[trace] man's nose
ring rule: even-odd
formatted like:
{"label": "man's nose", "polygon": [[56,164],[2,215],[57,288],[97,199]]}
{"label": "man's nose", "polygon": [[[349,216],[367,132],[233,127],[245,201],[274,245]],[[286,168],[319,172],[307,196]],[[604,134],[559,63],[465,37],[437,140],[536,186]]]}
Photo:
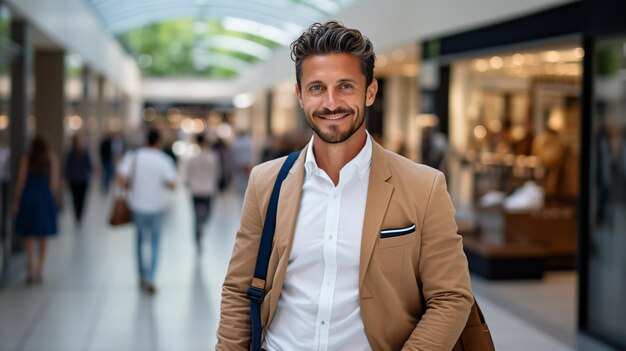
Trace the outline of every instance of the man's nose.
{"label": "man's nose", "polygon": [[339,106],[339,100],[340,100],[338,95],[337,92],[332,89],[329,89],[325,95],[325,107],[330,110],[334,110],[335,108]]}

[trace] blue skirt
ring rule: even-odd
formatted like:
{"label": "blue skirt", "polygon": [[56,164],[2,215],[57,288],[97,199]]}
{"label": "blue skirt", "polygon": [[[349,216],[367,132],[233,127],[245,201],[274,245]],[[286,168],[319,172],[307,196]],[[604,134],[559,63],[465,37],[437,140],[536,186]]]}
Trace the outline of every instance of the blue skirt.
{"label": "blue skirt", "polygon": [[29,174],[26,181],[21,197],[17,214],[14,225],[14,231],[18,236],[37,237],[46,237],[55,235],[57,232],[57,206],[49,185],[50,179],[48,175],[41,175]]}

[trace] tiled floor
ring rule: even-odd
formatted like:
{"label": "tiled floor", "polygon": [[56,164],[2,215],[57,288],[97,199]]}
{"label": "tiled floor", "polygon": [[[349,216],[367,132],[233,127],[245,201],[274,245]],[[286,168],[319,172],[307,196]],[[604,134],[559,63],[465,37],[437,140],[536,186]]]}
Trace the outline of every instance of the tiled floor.
{"label": "tiled floor", "polygon": [[[21,276],[0,286],[0,350],[63,350],[170,350],[177,351],[214,349],[221,286],[233,244],[240,213],[241,197],[231,193],[218,198],[210,224],[206,229],[205,249],[201,258],[196,255],[191,235],[191,206],[182,188],[173,197],[171,211],[166,218],[157,280],[158,292],[153,296],[144,295],[138,289],[134,257],[134,235],[132,228],[110,229],[104,222],[110,199],[103,198],[97,191],[91,192],[86,222],[81,230],[75,229],[67,210],[61,217],[61,234],[51,242],[46,276],[43,286],[26,287]],[[475,294],[489,323],[498,350],[514,351],[609,350],[577,335],[575,331],[575,273],[550,274],[543,282],[486,282],[474,276]],[[23,263],[13,259],[13,266]]]}

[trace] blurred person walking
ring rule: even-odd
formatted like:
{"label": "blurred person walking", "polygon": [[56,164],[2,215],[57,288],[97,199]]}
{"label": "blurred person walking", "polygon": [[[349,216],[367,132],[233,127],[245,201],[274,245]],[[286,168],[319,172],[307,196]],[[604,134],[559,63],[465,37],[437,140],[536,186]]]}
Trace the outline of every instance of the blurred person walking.
{"label": "blurred person walking", "polygon": [[212,149],[210,144],[206,139],[204,135],[200,134],[196,136],[196,140],[201,149],[200,154],[189,161],[186,176],[186,184],[191,192],[194,208],[195,240],[198,254],[202,252],[202,240],[203,228],[209,218],[211,211],[211,207],[214,197],[218,190],[218,184],[221,172],[221,167],[218,153]]}
{"label": "blurred person walking", "polygon": [[111,133],[107,133],[107,134],[100,143],[99,148],[99,153],[102,170],[102,190],[107,193],[114,174],[114,166],[112,148],[112,137]]}
{"label": "blurred person walking", "polygon": [[65,176],[69,184],[73,202],[75,219],[77,224],[81,223],[84,211],[85,199],[89,184],[90,177],[92,172],[92,166],[90,154],[83,144],[80,136],[76,133],[72,138],[72,145],[66,156],[65,165]]}
{"label": "blurred person walking", "polygon": [[233,170],[233,165],[231,159],[231,151],[228,145],[222,138],[218,138],[216,142],[213,145],[213,150],[218,154],[219,158],[220,168],[221,170],[218,182],[218,188],[220,192],[226,191],[229,187],[232,180]]}
{"label": "blurred person walking", "polygon": [[[23,238],[25,247],[27,270],[27,284],[38,283],[42,282],[47,246],[47,239],[57,234],[57,205],[55,197],[59,188],[59,163],[57,157],[50,149],[48,143],[40,136],[36,136],[32,142],[28,154],[21,159],[12,210],[15,220],[15,231],[16,235]],[[35,242],[39,243],[37,255],[35,253]]]}
{"label": "blurred person walking", "polygon": [[[176,176],[176,169],[172,160],[162,150],[160,144],[160,131],[152,129],[147,133],[147,146],[126,154],[118,168],[118,182],[122,188],[130,190],[129,199],[129,205],[133,213],[133,220],[136,227],[136,255],[141,288],[152,294],[156,291],[154,280],[158,261],[159,247],[163,216],[166,209],[165,204],[166,189],[173,190],[175,186]],[[149,262],[146,263],[144,242],[150,241],[149,252]]]}
{"label": "blurred person walking", "polygon": [[99,150],[103,173],[102,176],[102,183],[103,191],[107,192],[115,174],[116,164],[121,158],[124,152],[124,142],[120,133],[116,132],[109,132],[101,142]]}
{"label": "blurred person walking", "polygon": [[234,140],[231,146],[232,152],[231,151],[234,168],[234,175],[233,175],[236,191],[242,196],[244,195],[248,180],[250,171],[252,167],[252,139],[249,134],[243,131],[238,131]]}

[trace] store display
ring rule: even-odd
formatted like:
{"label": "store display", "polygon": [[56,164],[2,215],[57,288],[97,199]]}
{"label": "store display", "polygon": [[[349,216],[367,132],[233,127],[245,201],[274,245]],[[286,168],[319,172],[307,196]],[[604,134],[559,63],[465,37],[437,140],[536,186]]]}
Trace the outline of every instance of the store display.
{"label": "store display", "polygon": [[480,203],[481,207],[487,207],[498,206],[502,205],[502,204],[506,197],[506,193],[505,193],[501,191],[500,191],[493,190],[489,191],[484,195],[480,198]]}
{"label": "store display", "polygon": [[[578,194],[579,137],[580,133],[581,49],[573,46],[557,48],[546,47],[524,52],[497,54],[460,61],[452,65],[450,130],[450,148],[458,151],[457,164],[449,167],[457,173],[450,173],[452,194],[455,200],[466,204],[476,219],[474,236],[465,243],[475,270],[491,278],[540,277],[544,268],[573,268],[576,243],[576,201]],[[515,267],[535,267],[516,276],[508,268]]]}
{"label": "store display", "polygon": [[517,189],[503,201],[503,205],[504,209],[510,212],[516,212],[533,210],[537,210],[542,208],[544,204],[544,189],[532,181],[526,181],[523,186]]}

